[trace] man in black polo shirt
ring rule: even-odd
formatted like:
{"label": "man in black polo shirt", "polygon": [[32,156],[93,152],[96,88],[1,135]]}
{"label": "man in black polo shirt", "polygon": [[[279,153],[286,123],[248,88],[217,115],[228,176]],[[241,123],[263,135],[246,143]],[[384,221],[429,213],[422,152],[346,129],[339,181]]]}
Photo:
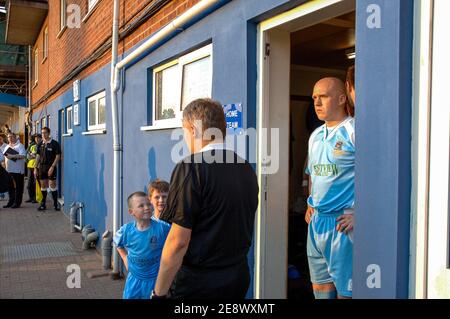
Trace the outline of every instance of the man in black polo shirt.
{"label": "man in black polo shirt", "polygon": [[38,180],[39,178],[43,199],[38,209],[41,211],[46,209],[46,204],[47,192],[50,191],[52,195],[54,204],[54,209],[58,211],[60,210],[57,199],[58,198],[56,182],[57,178],[57,165],[61,156],[61,151],[59,143],[50,137],[50,130],[47,126],[41,129],[42,137],[42,141],[37,146],[37,151],[35,175]]}
{"label": "man in black polo shirt", "polygon": [[163,250],[158,278],[151,298],[166,297],[172,284],[171,294],[172,298],[244,298],[249,287],[250,277],[247,256],[252,241],[255,215],[258,203],[258,187],[256,174],[250,164],[230,150],[226,150],[223,143],[226,130],[225,117],[221,104],[209,99],[200,99],[192,102],[184,109],[183,118],[184,137],[192,155],[187,157],[177,164],[172,174],[167,204],[160,218],[173,224]]}

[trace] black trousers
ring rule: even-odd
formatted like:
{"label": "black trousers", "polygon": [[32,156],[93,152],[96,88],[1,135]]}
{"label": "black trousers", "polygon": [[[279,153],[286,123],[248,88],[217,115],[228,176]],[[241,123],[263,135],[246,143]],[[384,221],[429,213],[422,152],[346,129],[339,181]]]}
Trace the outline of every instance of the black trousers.
{"label": "black trousers", "polygon": [[34,174],[34,168],[28,168],[28,178],[27,189],[28,191],[29,199],[34,200],[36,200],[36,182]]}
{"label": "black trousers", "polygon": [[13,184],[12,182],[8,191],[9,195],[9,198],[8,205],[13,205],[20,206],[22,202],[23,193],[24,189],[24,174],[12,173],[10,173],[11,178],[12,176]]}
{"label": "black trousers", "polygon": [[250,275],[247,261],[238,265],[227,267],[228,268],[201,270],[182,265],[176,276],[171,288],[171,294],[174,299],[182,298],[191,299],[244,299],[248,290],[250,282]]}

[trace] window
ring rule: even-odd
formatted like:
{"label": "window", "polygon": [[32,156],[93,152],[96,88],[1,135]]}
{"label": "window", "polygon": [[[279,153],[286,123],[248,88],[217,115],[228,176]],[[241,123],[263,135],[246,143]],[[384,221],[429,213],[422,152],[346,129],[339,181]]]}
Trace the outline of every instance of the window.
{"label": "window", "polygon": [[67,134],[67,126],[65,122],[66,122],[65,111],[64,107],[63,109],[60,110],[60,126],[61,132],[64,134],[62,135]]}
{"label": "window", "polygon": [[62,30],[66,25],[66,13],[67,7],[66,0],[61,0],[60,3],[60,30]]}
{"label": "window", "polygon": [[88,0],[88,11],[89,11],[96,5],[99,0]]}
{"label": "window", "polygon": [[34,83],[37,84],[38,82],[38,64],[39,66],[38,59],[38,51],[39,50],[35,49],[34,56],[35,60],[34,71]]}
{"label": "window", "polygon": [[68,134],[72,134],[73,132],[73,111],[72,106],[71,106],[66,109],[66,133]]}
{"label": "window", "polygon": [[39,124],[41,122],[37,121],[35,123],[35,133],[38,134],[40,133],[40,129]]}
{"label": "window", "polygon": [[47,26],[44,30],[43,39],[43,60],[44,62],[48,55],[48,28]]}
{"label": "window", "polygon": [[50,115],[47,115],[46,124],[47,127],[50,127]]}
{"label": "window", "polygon": [[105,129],[106,117],[105,111],[106,105],[105,93],[104,91],[89,98],[87,103],[88,111],[88,130],[98,130]]}
{"label": "window", "polygon": [[42,117],[44,118],[41,118],[41,129],[45,127],[47,127],[47,123],[45,122],[47,122],[47,118],[46,117]]}
{"label": "window", "polygon": [[207,98],[211,97],[212,85],[212,45],[208,45],[204,47],[170,62],[153,70],[153,125],[158,126],[160,125],[179,126],[179,120],[181,117],[181,113],[188,103],[198,98]]}

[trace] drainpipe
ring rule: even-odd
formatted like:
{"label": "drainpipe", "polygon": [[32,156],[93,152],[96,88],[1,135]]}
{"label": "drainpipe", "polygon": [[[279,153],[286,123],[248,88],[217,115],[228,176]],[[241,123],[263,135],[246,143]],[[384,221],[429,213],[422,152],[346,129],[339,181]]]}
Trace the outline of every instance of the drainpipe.
{"label": "drainpipe", "polygon": [[26,120],[28,125],[30,129],[30,132],[28,133],[31,133],[33,121],[29,121],[31,120],[31,93],[32,73],[32,57],[31,59],[32,52],[31,45],[29,45],[28,48],[28,84],[27,86],[28,90],[27,95],[28,93],[28,117]]}
{"label": "drainpipe", "polygon": [[[114,157],[113,158],[113,235],[115,235],[120,226],[120,202],[121,197],[119,192],[121,178],[120,174],[122,147],[120,140],[120,130],[118,117],[117,100],[117,93],[119,86],[118,71],[117,74],[117,78],[115,78],[115,73],[118,51],[118,44],[119,36],[118,32],[119,24],[119,0],[114,0],[113,13],[112,42],[111,80],[111,94],[112,116],[113,142]],[[119,256],[117,249],[113,249],[113,276],[117,278],[119,274]]]}
{"label": "drainpipe", "polygon": [[[113,141],[114,147],[114,181],[113,200],[114,204],[113,209],[113,234],[115,235],[119,228],[120,222],[120,203],[121,195],[119,191],[121,184],[120,168],[121,166],[122,145],[120,143],[120,128],[118,119],[117,100],[117,93],[120,87],[120,71],[133,62],[154,46],[166,39],[203,14],[212,9],[220,4],[224,4],[229,1],[221,0],[202,0],[189,9],[153,35],[132,52],[119,62],[117,61],[118,25],[119,7],[119,0],[114,0],[113,34],[112,43],[111,80],[111,93]],[[119,274],[119,256],[117,250],[114,248],[113,263],[113,274]]]}

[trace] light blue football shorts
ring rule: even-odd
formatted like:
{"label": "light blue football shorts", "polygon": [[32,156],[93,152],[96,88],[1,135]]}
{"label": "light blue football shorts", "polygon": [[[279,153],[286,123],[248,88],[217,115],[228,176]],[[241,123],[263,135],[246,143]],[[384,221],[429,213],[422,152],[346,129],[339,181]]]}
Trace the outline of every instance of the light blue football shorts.
{"label": "light blue football shorts", "polygon": [[123,299],[150,299],[151,294],[156,282],[156,279],[147,280],[143,280],[139,279],[131,274],[131,272],[128,272],[126,281],[123,293]]}
{"label": "light blue football shorts", "polygon": [[313,215],[310,223],[308,227],[307,250],[308,261],[312,283],[317,284],[334,283],[337,291],[338,295],[345,297],[352,297],[352,273],[353,233],[347,235],[336,230],[337,223],[336,218],[343,214],[343,211],[334,213],[319,213],[316,211]]}

